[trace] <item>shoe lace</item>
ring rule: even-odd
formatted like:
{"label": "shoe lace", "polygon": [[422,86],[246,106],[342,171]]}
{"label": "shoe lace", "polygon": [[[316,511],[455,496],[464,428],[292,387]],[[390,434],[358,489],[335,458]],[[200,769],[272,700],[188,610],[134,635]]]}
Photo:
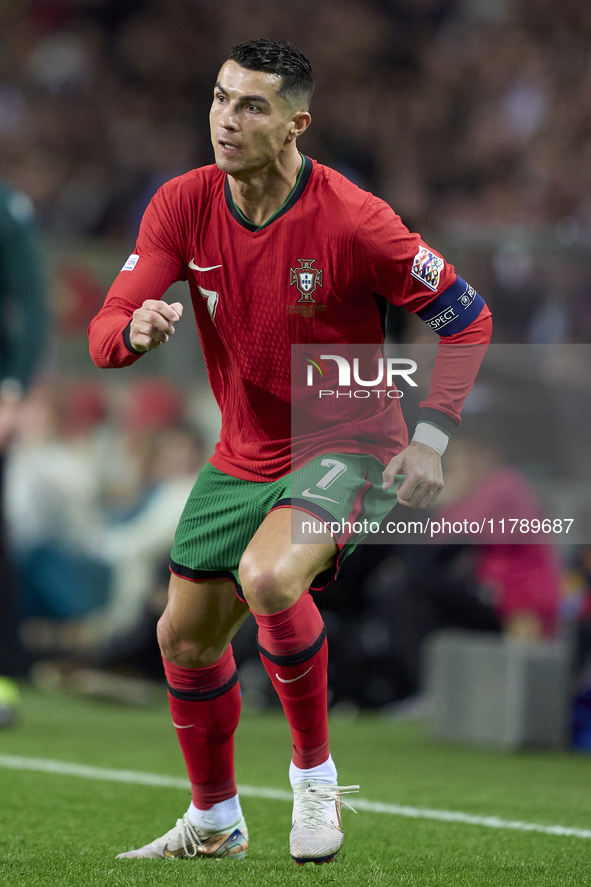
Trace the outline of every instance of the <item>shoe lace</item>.
{"label": "shoe lace", "polygon": [[335,802],[341,799],[341,804],[356,813],[356,809],[342,799],[342,795],[359,792],[360,785],[342,786],[316,783],[307,787],[302,797],[301,817],[303,825],[308,828],[321,828],[326,822],[324,805],[328,802]]}
{"label": "shoe lace", "polygon": [[197,829],[190,821],[186,815],[181,819],[177,820],[177,826],[180,830],[182,843],[185,854],[189,857],[195,857],[198,852],[198,848],[201,843],[201,839]]}

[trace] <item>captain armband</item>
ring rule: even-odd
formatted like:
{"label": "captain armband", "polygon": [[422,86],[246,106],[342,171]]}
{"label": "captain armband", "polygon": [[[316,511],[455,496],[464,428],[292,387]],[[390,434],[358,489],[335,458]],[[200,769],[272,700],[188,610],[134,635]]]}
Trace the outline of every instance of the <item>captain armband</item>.
{"label": "captain armband", "polygon": [[478,317],[485,305],[483,298],[468,283],[458,276],[456,282],[442,292],[422,310],[416,314],[441,337],[450,336],[463,331]]}

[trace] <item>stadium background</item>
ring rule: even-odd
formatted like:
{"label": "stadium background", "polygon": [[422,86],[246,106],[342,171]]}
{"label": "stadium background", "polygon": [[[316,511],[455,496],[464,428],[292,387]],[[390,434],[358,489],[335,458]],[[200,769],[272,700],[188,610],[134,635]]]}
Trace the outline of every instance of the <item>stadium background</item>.
{"label": "stadium background", "polygon": [[[0,8],[0,178],[31,196],[44,233],[48,300],[54,323],[48,351],[28,408],[9,491],[9,522],[20,567],[26,639],[34,657],[77,650],[74,624],[102,600],[122,552],[113,541],[123,520],[140,512],[149,490],[162,481],[162,451],[175,452],[184,472],[212,448],[218,429],[217,411],[208,390],[196,332],[189,315],[179,327],[173,343],[117,374],[97,370],[87,356],[86,327],[133,245],[142,212],[160,183],[211,159],[207,119],[211,88],[220,62],[233,43],[262,34],[291,40],[311,57],[317,83],[312,109],[314,124],[302,140],[301,149],[389,201],[408,226],[440,250],[485,297],[494,314],[494,343],[587,343],[591,334],[590,266],[591,188],[591,17],[584,3],[520,0],[394,0],[274,3],[231,0],[221,2],[116,0],[7,0]],[[367,574],[391,553],[375,551],[360,560],[324,602],[342,620],[344,650],[363,608]],[[583,610],[587,587],[584,549],[562,549],[562,610],[571,619]],[[33,533],[21,475],[56,458],[61,457],[61,495],[47,488],[47,471],[37,470],[42,525]],[[370,707],[398,700],[418,686],[395,686],[378,666],[375,690],[361,699],[343,689],[336,694]],[[380,658],[391,638],[375,632],[379,611],[369,621],[358,656]],[[395,314],[390,337],[408,343],[426,341],[422,323]],[[560,435],[555,427],[545,464],[522,465],[549,486],[557,466],[551,447]],[[173,426],[196,429],[205,440],[163,441],[157,435]],[[138,597],[165,583],[160,565],[153,564]],[[566,406],[573,412],[586,404],[587,392],[576,392]],[[38,577],[45,568],[55,576],[40,590]],[[51,601],[56,586],[65,588],[63,601]],[[101,561],[106,548],[110,552],[107,573]],[[63,619],[64,633],[51,631]],[[247,639],[244,659],[254,651]],[[80,599],[81,576],[87,599]]]}
{"label": "stadium background", "polygon": [[[300,148],[389,201],[407,224],[445,254],[487,301],[494,314],[495,343],[586,344],[591,336],[591,12],[584,0],[298,0],[288,3],[257,0],[6,0],[0,4],[0,178],[31,197],[43,230],[52,331],[41,371],[23,413],[23,430],[11,453],[8,511],[21,591],[22,635],[35,688],[24,684],[22,711],[14,729],[1,731],[3,847],[0,882],[31,884],[128,883],[111,857],[179,814],[179,788],[123,786],[39,772],[45,759],[182,776],[183,770],[162,698],[153,629],[166,585],[165,550],[188,477],[214,444],[218,426],[191,317],[186,317],[170,346],[115,374],[94,368],[87,354],[86,327],[133,246],[141,214],[155,190],[167,179],[211,160],[207,122],[212,82],[231,44],[260,35],[293,41],[311,58],[316,78],[312,125]],[[332,734],[346,779],[363,783],[364,797],[411,806],[397,809],[395,844],[387,818],[370,812],[347,820],[349,847],[338,876],[343,883],[500,885],[587,884],[588,763],[572,753],[516,755],[434,743],[418,725],[398,719],[423,712],[399,704],[420,689],[419,635],[392,634],[392,577],[439,590],[444,563],[415,546],[405,561],[377,546],[364,551],[322,603],[331,638]],[[239,778],[257,786],[284,785],[285,727],[276,714],[257,662],[252,626],[237,644],[247,714],[240,732]],[[579,715],[589,711],[588,671],[591,557],[585,547],[559,549],[560,628],[579,638]],[[273,844],[273,827],[288,820],[288,806],[254,799],[244,801],[257,843],[240,883],[292,883],[283,872],[284,842]],[[396,316],[390,337],[409,343],[424,341],[422,324]],[[551,447],[545,464],[518,466],[541,486],[551,484],[557,461]],[[463,826],[424,821],[433,808],[468,811]],[[591,415],[586,388],[564,399],[564,412]],[[112,588],[127,589],[102,623],[91,615]],[[158,868],[159,883],[201,882],[201,875]],[[68,692],[114,697],[134,708],[70,699]],[[489,609],[473,617],[497,633],[503,626]],[[544,835],[544,823],[571,826],[576,835]],[[236,883],[237,875],[207,870],[208,883]],[[133,867],[130,883],[154,884],[152,873]],[[392,651],[407,645],[406,673]],[[588,458],[585,440],[575,451],[581,465]],[[361,708],[373,710],[368,719],[351,717]],[[172,460],[179,470],[171,476],[162,465]],[[587,719],[581,747],[591,744]],[[460,557],[453,578],[467,568]]]}

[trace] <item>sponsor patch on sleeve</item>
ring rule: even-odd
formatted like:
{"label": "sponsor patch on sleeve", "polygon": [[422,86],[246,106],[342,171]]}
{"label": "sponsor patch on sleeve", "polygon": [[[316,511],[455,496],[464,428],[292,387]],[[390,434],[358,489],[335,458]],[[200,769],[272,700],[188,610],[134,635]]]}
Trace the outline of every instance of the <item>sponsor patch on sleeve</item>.
{"label": "sponsor patch on sleeve", "polygon": [[447,336],[460,332],[468,326],[477,318],[485,304],[481,296],[465,281],[458,276],[454,284],[448,287],[435,298],[425,308],[418,312],[418,316],[429,326],[441,336]]}
{"label": "sponsor patch on sleeve", "polygon": [[135,267],[140,256],[136,254],[131,254],[126,261],[121,270],[122,271],[132,271]]}
{"label": "sponsor patch on sleeve", "polygon": [[441,272],[445,264],[443,258],[433,253],[421,245],[413,261],[411,273],[414,277],[434,292],[436,291],[438,286]]}

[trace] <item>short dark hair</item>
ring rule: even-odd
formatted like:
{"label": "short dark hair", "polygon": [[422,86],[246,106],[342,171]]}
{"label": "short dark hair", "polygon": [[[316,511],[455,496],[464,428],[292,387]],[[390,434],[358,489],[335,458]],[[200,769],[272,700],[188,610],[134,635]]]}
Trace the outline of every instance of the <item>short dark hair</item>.
{"label": "short dark hair", "polygon": [[240,43],[232,47],[229,58],[247,69],[280,75],[282,79],[278,94],[290,101],[301,102],[308,109],[314,89],[312,69],[309,61],[304,54],[287,41],[277,41],[261,38]]}

